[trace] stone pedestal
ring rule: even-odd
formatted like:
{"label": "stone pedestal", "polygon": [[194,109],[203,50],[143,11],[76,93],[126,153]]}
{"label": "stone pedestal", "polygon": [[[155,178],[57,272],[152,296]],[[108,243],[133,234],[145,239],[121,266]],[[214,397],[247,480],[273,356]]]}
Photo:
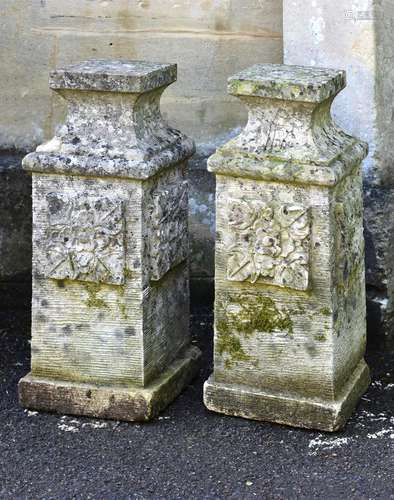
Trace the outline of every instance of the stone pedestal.
{"label": "stone pedestal", "polygon": [[33,182],[33,291],[32,314],[32,372],[19,382],[20,403],[26,408],[125,420],[149,420],[176,397],[196,372],[200,351],[191,345],[189,329],[188,251],[186,162],[194,150],[193,142],[166,124],[161,117],[159,104],[162,91],[176,79],[176,66],[139,62],[105,61],[90,61],[52,72],[49,85],[68,101],[68,117],[55,138],[24,159],[24,168],[32,172]]}
{"label": "stone pedestal", "polygon": [[204,388],[204,401],[209,409],[226,414],[334,432],[343,426],[369,383],[369,371],[364,359],[366,333],[362,185],[360,164],[367,153],[366,145],[344,133],[331,120],[330,109],[333,99],[345,86],[345,73],[341,71],[278,65],[257,65],[229,79],[229,92],[242,100],[249,109],[249,121],[240,135],[219,149],[209,160],[209,169],[217,175],[217,227],[214,371]]}

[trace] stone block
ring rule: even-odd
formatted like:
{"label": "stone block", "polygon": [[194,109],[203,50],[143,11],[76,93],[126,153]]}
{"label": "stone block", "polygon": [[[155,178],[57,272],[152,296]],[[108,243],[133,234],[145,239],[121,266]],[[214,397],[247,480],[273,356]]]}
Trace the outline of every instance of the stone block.
{"label": "stone block", "polygon": [[216,174],[216,236],[214,373],[204,386],[204,401],[209,409],[227,414],[303,427],[332,431],[342,428],[369,383],[369,371],[364,359],[366,336],[366,315],[361,162],[367,154],[367,145],[346,134],[333,123],[330,110],[334,97],[347,85],[344,71],[293,66],[257,65],[229,79],[229,92],[239,97],[249,110],[248,123],[240,135],[221,147],[208,161],[209,170]]}
{"label": "stone block", "polygon": [[24,166],[33,176],[33,277],[31,373],[20,382],[20,401],[25,407],[58,412],[130,420],[149,420],[174,399],[196,372],[200,352],[192,346],[189,333],[188,208],[187,160],[194,152],[194,142],[162,121],[159,98],[167,86],[176,79],[176,65],[126,61],[86,61],[51,73],[50,84],[68,103],[68,116],[52,140],[24,158]]}

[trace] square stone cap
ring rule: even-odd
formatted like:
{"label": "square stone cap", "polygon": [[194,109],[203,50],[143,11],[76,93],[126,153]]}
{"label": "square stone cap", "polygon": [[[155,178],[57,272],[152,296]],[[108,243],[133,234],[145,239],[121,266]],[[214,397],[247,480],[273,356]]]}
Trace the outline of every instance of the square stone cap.
{"label": "square stone cap", "polygon": [[141,93],[156,89],[170,84],[176,80],[177,76],[177,64],[165,64],[142,61],[112,60],[89,60],[83,62],[54,70],[50,74],[50,87],[53,89],[63,89],[86,90],[115,92],[136,93]]}
{"label": "square stone cap", "polygon": [[334,96],[341,90],[346,87],[346,72],[342,70],[326,69],[322,68],[298,66],[271,64],[257,64],[229,78],[228,83],[228,92],[233,95],[240,96],[251,96],[302,102],[320,103],[329,98]]}

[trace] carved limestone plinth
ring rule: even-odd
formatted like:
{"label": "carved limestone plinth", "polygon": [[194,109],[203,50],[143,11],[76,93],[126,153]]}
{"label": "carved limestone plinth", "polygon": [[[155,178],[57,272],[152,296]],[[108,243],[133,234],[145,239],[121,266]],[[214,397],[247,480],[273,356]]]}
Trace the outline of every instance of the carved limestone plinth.
{"label": "carved limestone plinth", "polygon": [[178,395],[196,372],[200,351],[191,345],[189,331],[188,247],[186,162],[195,149],[192,141],[166,124],[161,117],[159,103],[163,90],[176,79],[176,66],[139,62],[105,61],[90,61],[52,72],[49,85],[68,102],[68,117],[54,138],[24,159],[24,168],[33,174],[33,290],[32,313],[32,372],[19,382],[20,401],[24,407],[66,413],[127,420],[146,420],[153,417]]}
{"label": "carved limestone plinth", "polygon": [[208,409],[231,415],[329,431],[342,428],[369,383],[369,370],[363,358],[366,339],[362,186],[360,165],[367,152],[367,145],[343,133],[331,120],[330,109],[333,99],[346,85],[344,71],[274,65],[257,65],[229,79],[229,92],[242,100],[249,109],[249,121],[240,135],[219,149],[209,160],[209,170],[217,175],[217,208],[216,277],[214,372],[204,387],[204,400]]}

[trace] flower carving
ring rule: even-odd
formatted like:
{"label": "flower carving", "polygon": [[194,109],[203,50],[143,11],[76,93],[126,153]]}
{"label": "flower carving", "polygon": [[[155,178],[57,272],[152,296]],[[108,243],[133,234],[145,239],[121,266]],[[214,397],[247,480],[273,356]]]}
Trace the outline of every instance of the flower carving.
{"label": "flower carving", "polygon": [[306,290],[309,285],[309,261],[310,225],[309,210],[299,205],[280,205],[273,203],[267,204],[260,202],[248,202],[241,200],[232,200],[229,207],[228,222],[231,243],[228,252],[227,278],[231,281],[249,281],[253,283],[260,281],[274,285],[302,290]]}
{"label": "flower carving", "polygon": [[160,280],[170,269],[184,261],[188,255],[188,187],[187,180],[178,184],[170,185],[167,188],[155,193],[152,198],[152,203],[150,213],[152,233],[150,239],[150,265],[151,279],[155,281]]}
{"label": "flower carving", "polygon": [[122,202],[105,197],[101,198],[84,196],[82,199],[50,192],[47,196],[48,218],[48,224],[46,230],[46,257],[45,274],[49,277],[56,279],[67,279],[106,283],[111,284],[122,284],[124,280],[124,265],[125,259],[124,236],[124,222]]}

